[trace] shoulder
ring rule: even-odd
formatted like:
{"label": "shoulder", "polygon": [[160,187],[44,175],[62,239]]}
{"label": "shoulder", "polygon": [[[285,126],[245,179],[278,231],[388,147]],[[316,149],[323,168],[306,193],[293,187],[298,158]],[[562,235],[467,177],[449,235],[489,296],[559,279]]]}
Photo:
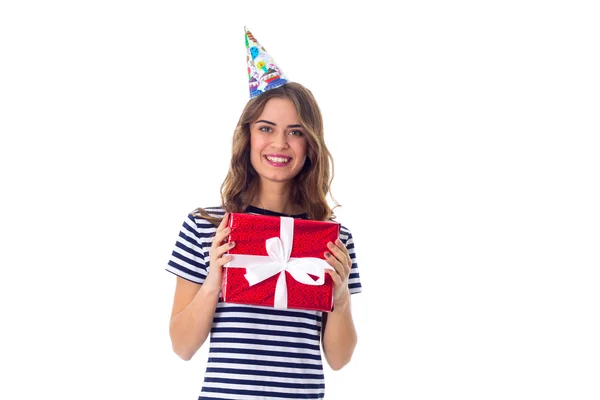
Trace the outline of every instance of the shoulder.
{"label": "shoulder", "polygon": [[210,217],[218,218],[222,218],[224,216],[225,212],[224,208],[220,206],[211,206],[213,207],[196,208],[189,214],[197,216],[201,219],[201,215],[202,211],[206,212]]}
{"label": "shoulder", "polygon": [[225,211],[223,207],[217,206],[212,206],[214,207],[197,208],[192,211],[188,214],[188,219],[194,222],[198,230],[216,230],[215,220],[220,220],[224,217]]}

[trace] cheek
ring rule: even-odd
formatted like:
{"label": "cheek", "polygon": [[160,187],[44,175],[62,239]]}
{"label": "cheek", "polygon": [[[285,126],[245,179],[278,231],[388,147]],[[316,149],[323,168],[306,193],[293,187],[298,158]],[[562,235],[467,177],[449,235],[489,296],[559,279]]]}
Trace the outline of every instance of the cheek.
{"label": "cheek", "polygon": [[251,136],[250,144],[251,154],[253,155],[257,154],[259,157],[262,150],[264,144],[260,138],[261,137],[255,136]]}
{"label": "cheek", "polygon": [[265,145],[264,140],[262,140],[260,136],[256,136],[252,135],[250,139],[250,161],[255,169],[260,165],[261,159],[261,154],[263,149]]}

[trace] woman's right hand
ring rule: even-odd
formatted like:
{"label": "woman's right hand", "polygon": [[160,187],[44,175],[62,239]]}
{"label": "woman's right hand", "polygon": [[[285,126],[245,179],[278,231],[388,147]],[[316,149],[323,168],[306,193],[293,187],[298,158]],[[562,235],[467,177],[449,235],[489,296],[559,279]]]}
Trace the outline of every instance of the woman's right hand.
{"label": "woman's right hand", "polygon": [[210,259],[209,264],[209,272],[203,286],[212,291],[220,292],[222,281],[222,271],[223,265],[230,261],[232,257],[224,254],[235,246],[235,242],[223,243],[227,238],[231,231],[231,230],[227,225],[229,214],[226,212],[221,223],[218,227],[209,252]]}

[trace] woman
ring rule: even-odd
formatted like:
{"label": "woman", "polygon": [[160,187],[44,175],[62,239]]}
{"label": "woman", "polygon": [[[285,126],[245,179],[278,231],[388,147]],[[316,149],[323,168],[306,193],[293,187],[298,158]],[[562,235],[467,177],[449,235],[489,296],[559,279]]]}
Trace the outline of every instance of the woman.
{"label": "woman", "polygon": [[361,291],[352,237],[347,228],[341,226],[340,241],[328,244],[327,261],[335,270],[327,270],[334,282],[334,310],[328,314],[316,311],[288,310],[219,302],[222,268],[231,258],[225,253],[236,245],[223,242],[230,232],[226,225],[229,212],[240,212],[329,221],[333,216],[326,199],[331,184],[330,167],[331,156],[324,143],[322,117],[318,106],[310,91],[299,84],[286,82],[282,85],[262,92],[247,103],[234,133],[232,157],[229,171],[221,188],[222,206],[196,210],[185,220],[166,270],[178,275],[170,326],[170,335],[174,351],[184,360],[190,360],[210,334],[209,357],[200,399],[256,399],[323,398],[325,386],[321,356],[321,343],[326,360],[332,369],[339,370],[350,361],[357,339],[351,312],[350,295]]}

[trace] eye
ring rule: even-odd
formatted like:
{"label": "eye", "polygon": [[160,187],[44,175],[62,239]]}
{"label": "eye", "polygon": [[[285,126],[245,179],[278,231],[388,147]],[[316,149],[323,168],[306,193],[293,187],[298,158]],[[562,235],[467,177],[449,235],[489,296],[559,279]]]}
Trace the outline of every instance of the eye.
{"label": "eye", "polygon": [[300,130],[294,130],[289,132],[291,133],[289,134],[296,136],[302,136],[305,134]]}
{"label": "eye", "polygon": [[266,132],[270,132],[271,130],[271,128],[267,126],[262,126],[258,128],[260,130],[258,131]]}

